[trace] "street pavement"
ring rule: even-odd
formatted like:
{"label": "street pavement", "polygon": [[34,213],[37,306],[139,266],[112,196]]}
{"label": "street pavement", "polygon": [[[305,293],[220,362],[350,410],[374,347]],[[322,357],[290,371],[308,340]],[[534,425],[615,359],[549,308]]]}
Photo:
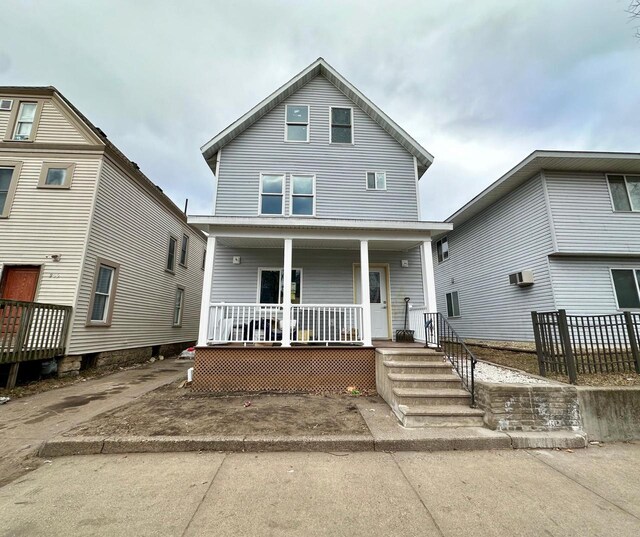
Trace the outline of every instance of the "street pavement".
{"label": "street pavement", "polygon": [[177,453],[78,456],[54,459],[0,489],[0,536],[124,535],[139,536],[352,536],[618,536],[640,536],[640,443],[620,443],[579,450],[526,450],[418,452],[310,453]]}

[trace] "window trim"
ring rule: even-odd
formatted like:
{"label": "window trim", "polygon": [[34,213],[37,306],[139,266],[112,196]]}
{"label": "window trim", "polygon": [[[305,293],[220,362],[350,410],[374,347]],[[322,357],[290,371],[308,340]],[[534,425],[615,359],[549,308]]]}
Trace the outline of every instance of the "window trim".
{"label": "window trim", "polygon": [[634,277],[636,285],[636,290],[640,299],[640,282],[637,276],[636,271],[640,271],[640,267],[634,268],[615,266],[609,267],[610,279],[615,300],[616,304],[617,311],[634,311],[632,312],[640,311],[640,308],[624,308],[620,306],[618,297],[613,276],[613,270],[624,270],[631,271]]}
{"label": "window trim", "polygon": [[[110,327],[112,323],[113,313],[120,271],[120,264],[111,261],[101,257],[97,257],[94,266],[94,276],[91,291],[91,297],[88,308],[86,326],[106,327]],[[106,316],[104,321],[100,321],[92,320],[91,316],[95,300],[96,290],[99,274],[99,269],[102,265],[114,270],[108,297],[106,309]]]}
{"label": "window trim", "polygon": [[[284,267],[258,267],[257,281],[256,304],[262,304],[260,301],[261,281],[262,273],[264,271],[280,271],[280,282],[284,283],[283,275]],[[303,304],[303,269],[300,267],[293,267],[292,265],[291,271],[300,271],[300,300],[299,304]],[[269,305],[278,306],[283,304],[279,301],[277,304],[265,303],[264,304]],[[279,288],[278,293],[278,297],[280,297],[280,292],[281,290],[283,295],[283,288]]]}
{"label": "window trim", "polygon": [[[260,172],[258,215],[260,216],[271,217],[280,217],[285,216],[285,207],[286,177],[286,173],[278,172],[268,173],[270,172]],[[270,196],[282,196],[282,202],[281,213],[278,214],[274,213],[262,213],[262,199],[263,195]],[[263,193],[263,176],[278,176],[282,177],[282,189],[280,194],[272,193]]]}
{"label": "window trim", "polygon": [[[294,173],[290,174],[289,189],[289,216],[296,218],[315,217],[316,215],[316,174]],[[304,214],[293,214],[293,197],[313,197],[312,214],[308,215]],[[305,194],[294,194],[293,189],[294,177],[311,177],[313,182],[313,190],[311,195]]]}
{"label": "window trim", "polygon": [[[457,291],[451,291],[445,294],[445,300],[447,312],[447,318],[460,318],[461,316],[460,304],[459,297],[459,292]],[[449,310],[447,298],[448,294],[452,296],[452,313],[454,313],[454,315],[449,315]],[[458,315],[455,315],[455,309],[453,306],[453,297],[454,293],[456,296],[456,303],[458,311]]]}
{"label": "window trim", "polygon": [[[190,241],[189,235],[183,232],[182,240],[180,244],[180,253],[179,257],[178,264],[184,268],[187,268],[188,264],[188,260]],[[185,255],[184,264],[182,261],[182,253],[184,249]],[[186,248],[184,248],[185,244],[186,239]]]}
{"label": "window trim", "polygon": [[[70,189],[72,182],[76,164],[72,162],[43,162],[38,184],[36,188],[43,189],[55,189],[59,190],[64,189]],[[49,169],[65,169],[66,171],[65,182],[61,185],[52,185],[46,184],[46,179]]]}
{"label": "window trim", "polygon": [[[172,327],[178,328],[182,327],[183,318],[184,314],[185,298],[185,287],[181,285],[176,285],[176,291],[174,297],[173,307],[172,312]],[[175,319],[176,313],[177,299],[179,291],[182,291],[181,298],[179,314],[179,318],[177,324]]]}
{"label": "window trim", "polygon": [[[285,104],[284,125],[284,141],[287,143],[310,143],[310,126],[311,106],[307,104]],[[287,120],[287,110],[289,106],[294,107],[307,107],[307,123],[297,122],[291,122]],[[287,138],[288,130],[288,125],[305,125],[307,128],[307,133],[306,140],[290,140]]]}
{"label": "window trim", "polygon": [[[439,264],[443,263],[450,259],[448,236],[446,236],[439,239],[435,242],[436,248],[436,256],[438,263]],[[441,246],[443,241],[446,241],[447,245],[446,259],[444,256],[444,251],[443,251]],[[440,260],[440,252],[442,253],[442,260]],[[439,244],[440,246],[440,251],[439,253],[438,249]]]}
{"label": "window trim", "polygon": [[[165,258],[165,272],[171,274],[175,274],[176,265],[179,240],[175,235],[169,234],[166,253]],[[172,239],[175,240],[176,245],[174,251],[173,263],[173,267],[169,269],[168,261],[169,263],[170,244]]]}
{"label": "window trim", "polygon": [[[14,102],[7,126],[4,139],[5,142],[22,143],[31,143],[35,141],[35,136],[38,129],[42,111],[44,101],[41,99],[27,99],[15,99]],[[18,115],[23,103],[36,103],[36,108],[31,131],[27,140],[15,140],[14,138]]]}
{"label": "window trim", "polygon": [[[373,170],[369,169],[365,171],[365,189],[368,191],[387,191],[387,174],[386,170]],[[377,177],[374,179],[376,186],[375,188],[369,188],[368,183],[368,175],[369,173],[377,174],[382,173],[384,176],[385,184],[385,188],[377,188]]]}
{"label": "window trim", "polygon": [[[640,213],[640,208],[636,209],[633,208],[633,203],[631,197],[629,193],[629,189],[627,180],[627,176],[640,177],[640,174],[609,173],[605,174],[607,186],[610,198],[612,211],[614,213],[621,213],[625,214],[636,213]],[[628,201],[631,209],[629,211],[617,209],[615,207],[613,196],[611,189],[610,176],[622,177],[624,182],[625,187]]]}
{"label": "window trim", "polygon": [[[335,144],[340,146],[355,145],[355,122],[354,111],[353,107],[347,106],[334,106],[329,106],[329,144]],[[332,135],[332,110],[335,109],[347,109],[351,110],[351,143],[337,142],[333,142]]]}
{"label": "window trim", "polygon": [[22,162],[16,161],[0,161],[0,168],[4,168],[13,169],[9,188],[4,206],[0,212],[0,219],[5,219],[9,218],[17,187],[20,176],[22,166]]}

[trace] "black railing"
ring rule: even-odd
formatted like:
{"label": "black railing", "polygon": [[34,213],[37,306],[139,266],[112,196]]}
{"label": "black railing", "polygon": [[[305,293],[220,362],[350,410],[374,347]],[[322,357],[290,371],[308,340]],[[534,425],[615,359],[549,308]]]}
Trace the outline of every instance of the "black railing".
{"label": "black railing", "polygon": [[549,372],[568,376],[571,383],[576,384],[578,374],[640,372],[639,336],[640,332],[640,314],[628,312],[608,315],[567,315],[565,310],[549,312],[532,312],[532,320],[540,373],[544,377]]}
{"label": "black railing", "polygon": [[51,358],[64,355],[72,308],[68,306],[6,300],[2,299],[0,303],[0,363],[10,363]]}
{"label": "black railing", "polygon": [[461,379],[463,386],[471,395],[471,406],[475,408],[475,392],[474,373],[477,360],[473,353],[469,350],[464,341],[457,333],[441,313],[424,313],[425,339],[425,347],[436,347],[442,350],[449,361]]}

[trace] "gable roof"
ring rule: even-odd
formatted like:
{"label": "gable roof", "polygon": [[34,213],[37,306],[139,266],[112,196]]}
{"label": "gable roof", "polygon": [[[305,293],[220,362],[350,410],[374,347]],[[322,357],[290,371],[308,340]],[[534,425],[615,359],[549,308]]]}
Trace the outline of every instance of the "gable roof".
{"label": "gable roof", "polygon": [[432,163],[434,157],[354,86],[341,75],[322,58],[318,59],[217,135],[200,148],[204,157],[215,172],[215,158],[218,151],[315,77],[322,75],[351,100],[399,143],[403,147],[411,154],[416,157],[418,164],[418,174],[420,178]]}
{"label": "gable roof", "polygon": [[543,170],[566,172],[584,172],[631,173],[640,174],[640,153],[570,151],[536,150],[522,161],[445,220],[457,226],[465,222],[491,205]]}

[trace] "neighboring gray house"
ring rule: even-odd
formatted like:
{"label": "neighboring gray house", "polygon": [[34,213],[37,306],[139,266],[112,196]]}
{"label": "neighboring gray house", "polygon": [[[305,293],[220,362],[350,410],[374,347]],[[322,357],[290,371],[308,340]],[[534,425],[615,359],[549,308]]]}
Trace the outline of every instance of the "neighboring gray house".
{"label": "neighboring gray house", "polygon": [[405,297],[410,297],[414,319],[424,311],[436,311],[431,258],[431,234],[452,228],[449,224],[424,221],[420,212],[418,182],[432,162],[432,156],[334,69],[320,58],[207,143],[201,150],[216,178],[216,193],[211,215],[189,216],[189,222],[209,234],[200,329],[199,346],[233,342],[244,344],[313,345],[357,344],[370,348],[374,339],[389,340],[403,326]]}
{"label": "neighboring gray house", "polygon": [[501,340],[534,340],[530,312],[564,309],[571,314],[607,314],[640,307],[640,154],[591,152],[536,151],[447,219],[455,229],[434,239],[433,250],[438,310],[444,313],[460,335],[467,338]]}

